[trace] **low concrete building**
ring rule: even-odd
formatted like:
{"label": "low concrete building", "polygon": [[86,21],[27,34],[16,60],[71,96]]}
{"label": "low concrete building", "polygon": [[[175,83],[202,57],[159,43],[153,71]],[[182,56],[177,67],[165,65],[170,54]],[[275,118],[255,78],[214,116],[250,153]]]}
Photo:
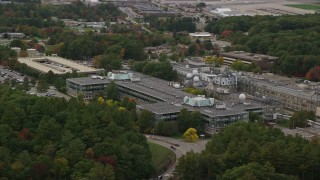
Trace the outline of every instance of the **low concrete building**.
{"label": "low concrete building", "polygon": [[241,121],[245,121],[245,122],[249,120],[249,112],[255,112],[261,114],[263,114],[265,107],[256,103],[240,103],[237,99],[232,101],[214,102],[216,104],[206,106],[198,107],[197,105],[191,106],[194,104],[184,104],[180,102],[173,103],[167,102],[161,102],[149,104],[143,104],[137,105],[138,109],[145,109],[151,111],[154,115],[157,120],[168,120],[166,121],[176,120],[178,115],[183,108],[185,108],[190,112],[195,111],[199,111],[202,115],[205,122],[205,126],[206,132],[210,134],[214,134],[218,132],[226,126],[234,122]]}
{"label": "low concrete building", "polygon": [[71,27],[77,27],[81,28],[80,27],[84,28],[85,27],[89,28],[98,29],[106,28],[106,26],[105,22],[102,21],[98,22],[91,22],[83,21],[79,19],[78,21],[71,19],[61,19],[64,23],[66,26]]}
{"label": "low concrete building", "polygon": [[219,17],[223,17],[238,16],[252,16],[252,14],[248,13],[243,13],[239,11],[233,10],[229,8],[216,8],[212,10],[211,9],[210,13],[218,15]]}
{"label": "low concrete building", "polygon": [[27,49],[27,51],[28,57],[33,58],[37,57],[38,55],[38,53],[36,49],[30,48],[32,49]]}
{"label": "low concrete building", "polygon": [[7,33],[0,33],[0,38],[5,38],[8,37],[6,38],[16,39],[20,39],[25,37],[25,34],[23,33],[9,32],[5,32]]}
{"label": "low concrete building", "polygon": [[100,95],[106,96],[106,89],[109,83],[109,80],[105,77],[93,75],[94,76],[89,77],[73,78],[66,79],[66,85],[67,93],[72,96],[75,97],[80,96],[78,95],[83,95],[84,99],[88,100],[96,97]]}
{"label": "low concrete building", "polygon": [[227,87],[225,86],[236,86],[237,84],[237,74],[226,70],[224,72],[220,73],[216,73],[212,72],[210,67],[208,66],[203,62],[196,62],[189,60],[188,60],[186,65],[184,64],[178,64],[176,63],[172,65],[174,70],[176,70],[178,74],[183,81],[185,85],[191,85],[194,79],[194,77],[198,77],[199,79],[200,80],[206,82],[206,83],[211,82],[215,84],[215,85]]}
{"label": "low concrete building", "polygon": [[21,51],[21,48],[19,47],[11,47],[11,50],[15,51],[17,55],[18,57]]}
{"label": "low concrete building", "polygon": [[213,38],[213,35],[211,33],[207,32],[197,32],[193,33],[189,33],[190,38],[194,39],[198,39],[209,40]]}
{"label": "low concrete building", "polygon": [[[185,92],[177,88],[170,86],[170,82],[159,79],[138,73],[134,72],[134,76],[140,81],[128,81],[118,80],[114,81],[117,85],[122,96],[133,98],[138,102],[137,109],[140,110],[145,109],[151,111],[157,120],[176,120],[177,116],[183,107],[191,111],[199,111],[203,116],[205,123],[206,131],[212,134],[217,132],[230,123],[238,121],[247,121],[249,117],[249,112],[253,111],[262,114],[264,111],[264,106],[258,104],[253,102],[241,100],[239,99],[227,101],[217,101],[212,98],[199,97]],[[107,79],[101,79],[98,75],[97,78],[88,77],[67,79],[67,93],[75,97],[78,94],[84,94],[85,98],[89,99],[95,97],[99,94],[102,94],[110,81]]]}
{"label": "low concrete building", "polygon": [[238,85],[239,90],[247,93],[253,96],[262,98],[273,102],[273,104],[280,104],[283,108],[295,111],[304,110],[309,110],[316,112],[320,105],[320,85],[316,88],[309,88],[308,83],[296,84],[293,79],[275,75],[269,73],[261,75],[256,75],[248,73],[241,76],[239,76]]}
{"label": "low concrete building", "polygon": [[224,59],[224,64],[230,65],[236,61],[239,60],[247,64],[255,63],[263,70],[268,70],[272,67],[274,63],[275,63],[280,59],[277,57],[259,54],[250,53],[241,51],[234,51],[232,52],[225,52],[220,54]]}

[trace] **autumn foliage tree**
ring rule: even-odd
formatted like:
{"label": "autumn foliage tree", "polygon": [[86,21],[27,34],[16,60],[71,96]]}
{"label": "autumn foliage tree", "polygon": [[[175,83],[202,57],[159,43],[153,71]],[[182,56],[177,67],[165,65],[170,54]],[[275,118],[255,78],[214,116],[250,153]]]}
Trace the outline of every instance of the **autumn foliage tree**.
{"label": "autumn foliage tree", "polygon": [[115,159],[109,156],[101,156],[97,158],[97,161],[105,165],[109,164],[110,165],[114,168],[116,165],[116,163]]}
{"label": "autumn foliage tree", "polygon": [[27,128],[23,128],[18,135],[18,138],[21,140],[28,139],[32,139],[32,135],[29,129]]}
{"label": "autumn foliage tree", "polygon": [[214,57],[213,56],[205,58],[205,63],[212,65],[214,65],[218,67],[222,65],[224,62],[224,58],[222,57]]}
{"label": "autumn foliage tree", "polygon": [[146,137],[138,132],[135,123],[137,119],[135,112],[135,103],[134,99],[126,98],[126,101],[120,102],[109,100],[102,102],[97,100],[87,104],[80,99],[76,98],[72,98],[67,101],[62,98],[32,96],[16,89],[14,89],[3,83],[0,87],[0,179],[115,179],[149,179],[153,173],[153,168],[151,162],[151,154]]}
{"label": "autumn foliage tree", "polygon": [[190,128],[183,134],[183,138],[184,138],[188,141],[193,142],[197,141],[199,138],[197,134],[197,130],[194,128]]}
{"label": "autumn foliage tree", "polygon": [[224,37],[229,36],[231,35],[233,31],[231,30],[226,30],[222,31],[220,35]]}
{"label": "autumn foliage tree", "polygon": [[315,170],[320,169],[320,145],[317,139],[309,141],[299,136],[284,135],[280,129],[267,127],[262,124],[253,122],[236,122],[226,127],[218,134],[213,135],[211,139],[206,145],[206,149],[199,153],[190,152],[180,158],[176,167],[176,179],[237,179],[277,179],[281,180],[308,179],[320,179],[320,172]]}
{"label": "autumn foliage tree", "polygon": [[306,79],[310,80],[311,81],[320,81],[320,66],[317,66],[313,68],[308,71],[306,75]]}

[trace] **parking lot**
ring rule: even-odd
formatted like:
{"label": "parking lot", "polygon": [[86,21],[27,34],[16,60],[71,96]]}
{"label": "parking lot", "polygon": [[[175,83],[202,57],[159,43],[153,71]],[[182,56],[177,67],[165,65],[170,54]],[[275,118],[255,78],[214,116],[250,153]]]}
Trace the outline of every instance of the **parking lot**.
{"label": "parking lot", "polygon": [[4,82],[5,79],[13,80],[13,79],[17,81],[18,83],[22,83],[24,81],[25,75],[22,74],[18,72],[12,70],[8,68],[6,68],[2,66],[0,66],[0,83]]}
{"label": "parking lot", "polygon": [[40,97],[58,97],[68,99],[66,100],[70,99],[70,96],[69,96],[58,91],[56,89],[54,86],[50,86],[48,90],[45,92],[38,92],[36,88],[34,87],[31,88],[27,93],[31,95],[36,95]]}
{"label": "parking lot", "polygon": [[45,57],[31,58],[18,58],[19,63],[24,63],[28,66],[38,71],[43,73],[47,73],[51,71],[55,74],[60,74],[73,73],[71,72],[76,71],[79,73],[98,73],[100,70],[77,63],[74,61],[69,60],[61,57],[55,56],[43,56]]}
{"label": "parking lot", "polygon": [[[28,77],[18,72],[12,70],[8,68],[1,66],[0,67],[0,84],[4,82],[6,78],[7,79],[12,80],[16,80],[17,83],[23,83],[25,78]],[[56,90],[57,89],[53,86],[50,86],[48,90],[45,92],[38,92],[36,88],[37,87],[31,87],[30,91],[27,92],[28,94],[40,96],[45,97],[61,97],[67,99],[68,99],[71,97]]]}

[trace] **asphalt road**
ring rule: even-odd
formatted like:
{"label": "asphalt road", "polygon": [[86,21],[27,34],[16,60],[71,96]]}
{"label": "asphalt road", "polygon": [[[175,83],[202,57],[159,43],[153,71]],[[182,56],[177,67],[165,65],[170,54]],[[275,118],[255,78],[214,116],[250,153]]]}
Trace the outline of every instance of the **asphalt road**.
{"label": "asphalt road", "polygon": [[[149,135],[147,137],[149,141],[157,144],[167,148],[171,150],[175,153],[176,157],[176,161],[174,165],[165,172],[162,175],[163,178],[161,179],[165,180],[170,178],[170,176],[173,176],[174,171],[177,164],[178,159],[183,155],[190,151],[196,152],[200,152],[204,150],[208,140],[200,140],[194,143],[189,143],[182,139],[176,139],[168,137]],[[175,150],[172,149],[171,146],[175,147]],[[175,146],[178,145],[180,146]]]}

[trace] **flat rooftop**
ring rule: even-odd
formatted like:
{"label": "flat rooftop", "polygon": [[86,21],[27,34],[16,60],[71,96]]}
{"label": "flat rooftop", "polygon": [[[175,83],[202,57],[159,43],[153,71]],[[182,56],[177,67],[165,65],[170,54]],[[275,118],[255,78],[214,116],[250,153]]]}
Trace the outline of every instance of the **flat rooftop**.
{"label": "flat rooftop", "polygon": [[108,77],[104,77],[104,79],[97,78],[87,77],[82,77],[78,78],[73,78],[65,79],[68,81],[76,84],[83,85],[88,85],[103,84],[108,84],[110,81],[106,78]]}
{"label": "flat rooftop", "polygon": [[140,78],[140,81],[136,82],[120,81],[116,81],[116,85],[117,84],[128,89],[132,89],[133,91],[137,91],[143,94],[160,99],[167,102],[172,102],[177,100],[178,99],[182,101],[182,99],[186,96],[194,96],[179,89],[177,89],[168,85],[168,81],[166,81],[146,75],[140,73],[134,72],[133,76],[136,78]]}
{"label": "flat rooftop", "polygon": [[43,73],[47,73],[51,71],[55,74],[61,74],[72,73],[73,69],[79,73],[94,73],[98,72],[98,70],[94,68],[82,65],[70,60],[65,59],[61,57],[57,57],[45,56],[43,57],[32,58],[30,57],[22,58],[18,58],[18,61],[25,64],[30,67],[38,71]]}
{"label": "flat rooftop", "polygon": [[[251,102],[246,105],[242,103],[240,103],[236,100],[228,100],[230,101],[225,101],[217,102],[211,107],[194,107],[186,105],[181,102],[172,103],[168,102],[161,102],[149,104],[144,104],[138,105],[139,108],[148,110],[156,114],[162,115],[163,114],[176,113],[180,112],[181,109],[184,108],[188,109],[190,111],[197,111],[202,112],[200,113],[209,117],[214,117],[230,115],[238,114],[242,114],[248,112],[245,110],[262,108],[265,106],[259,105],[261,104]],[[223,109],[216,109],[215,105],[221,103],[225,103],[227,108]]]}
{"label": "flat rooftop", "polygon": [[189,33],[189,36],[196,37],[213,37],[211,36],[213,35],[208,32],[197,32],[193,33]]}
{"label": "flat rooftop", "polygon": [[192,75],[194,68],[186,68],[185,66],[177,65],[172,65],[173,69],[177,71],[178,72],[186,74],[191,73]]}
{"label": "flat rooftop", "polygon": [[239,51],[234,51],[230,52],[225,52],[220,54],[224,57],[228,57],[238,59],[252,61],[260,61],[271,60],[275,60],[279,59],[278,57],[266,55],[260,54],[251,53],[247,52]]}
{"label": "flat rooftop", "polygon": [[239,80],[246,80],[256,84],[262,87],[275,91],[280,92],[294,96],[307,99],[307,100],[314,99],[316,94],[319,90],[317,88],[313,89],[309,89],[298,86],[300,84],[295,84],[294,81],[287,78],[274,75],[275,76],[269,74],[265,75],[254,75],[256,76],[247,75],[239,76]]}
{"label": "flat rooftop", "polygon": [[[163,102],[151,103],[147,103],[138,105],[139,108],[144,109],[151,111],[156,114],[164,114],[175,113],[179,112],[182,108],[186,108],[190,111],[200,111],[204,115],[210,117],[214,117],[247,113],[248,112],[245,110],[252,109],[262,108],[265,107],[255,102],[249,102],[245,104],[241,103],[238,99],[234,99],[226,101],[216,101],[212,107],[194,107],[187,105],[183,104],[183,100],[185,96],[192,97],[199,97],[185,92],[180,89],[177,89],[168,85],[168,81],[163,80],[139,73],[130,71],[127,71],[127,73],[133,73],[133,76],[141,80],[136,82],[126,81],[115,81],[116,84],[122,88],[128,89],[130,91],[137,92],[162,101]],[[82,85],[101,84],[105,84],[109,82],[109,79],[104,79],[88,77],[83,77],[81,78],[73,78],[67,79],[67,81]],[[226,109],[217,109],[214,105],[224,103],[226,103]]]}

